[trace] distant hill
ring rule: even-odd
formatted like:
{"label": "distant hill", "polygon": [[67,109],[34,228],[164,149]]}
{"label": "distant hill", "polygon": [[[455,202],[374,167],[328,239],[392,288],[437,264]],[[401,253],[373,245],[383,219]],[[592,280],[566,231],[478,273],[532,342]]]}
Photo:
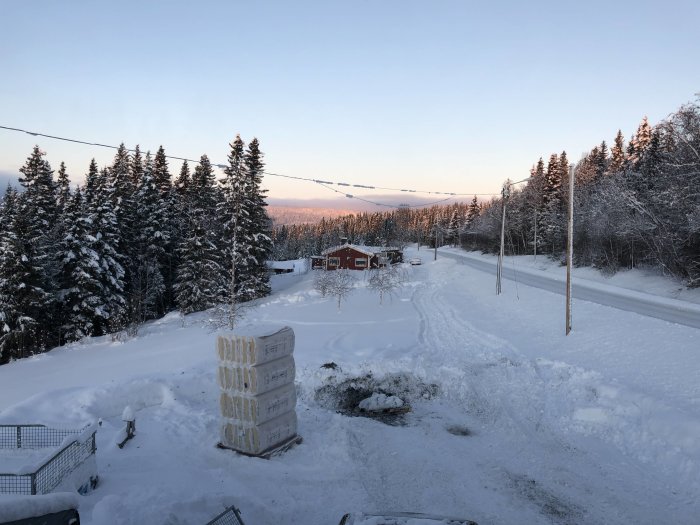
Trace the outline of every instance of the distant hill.
{"label": "distant hill", "polygon": [[308,207],[280,206],[268,205],[267,211],[275,226],[298,224],[318,223],[322,218],[329,218],[358,213],[354,210],[347,210],[332,208]]}
{"label": "distant hill", "polygon": [[406,205],[416,208],[428,207],[437,204],[450,204],[461,201],[469,201],[461,198],[434,199],[434,196],[427,196],[423,198],[412,195],[380,195],[362,195],[355,199],[339,198],[328,198],[324,199],[312,198],[306,199],[284,198],[268,198],[267,211],[276,226],[281,225],[312,223],[319,222],[323,217],[332,218],[350,214],[384,212]]}

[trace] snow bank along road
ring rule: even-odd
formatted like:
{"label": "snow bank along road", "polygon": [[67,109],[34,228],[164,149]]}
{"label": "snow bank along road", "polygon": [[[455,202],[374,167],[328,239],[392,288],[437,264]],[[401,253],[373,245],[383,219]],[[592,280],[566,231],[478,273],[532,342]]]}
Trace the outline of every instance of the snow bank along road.
{"label": "snow bank along road", "polygon": [[[603,284],[574,278],[572,285],[572,293],[574,298],[593,302],[692,327],[700,328],[700,306],[682,301],[660,297],[631,290],[620,289]],[[566,291],[566,279],[555,274],[541,272],[528,268],[519,268],[515,270],[504,264],[503,276],[507,279],[563,295]],[[497,260],[495,257],[487,258],[470,256],[467,252],[461,253],[449,252],[442,250],[439,255],[448,257],[479,270],[491,273],[495,276]]]}

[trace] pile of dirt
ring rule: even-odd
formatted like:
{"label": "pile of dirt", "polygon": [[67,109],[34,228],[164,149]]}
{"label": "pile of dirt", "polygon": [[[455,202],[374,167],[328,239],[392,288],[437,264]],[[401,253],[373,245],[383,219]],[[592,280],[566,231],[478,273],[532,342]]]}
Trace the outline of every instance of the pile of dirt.
{"label": "pile of dirt", "polygon": [[404,425],[404,414],[386,413],[376,413],[360,410],[359,403],[375,394],[383,394],[387,396],[396,396],[408,404],[415,400],[422,399],[430,399],[436,396],[439,392],[438,386],[434,384],[427,384],[411,374],[405,373],[388,374],[381,377],[376,377],[370,372],[360,376],[349,376],[343,373],[334,362],[332,367],[323,365],[324,368],[331,369],[336,373],[328,377],[324,385],[316,389],[314,397],[315,401],[325,408],[336,411],[344,415],[356,417],[370,417],[392,425]]}

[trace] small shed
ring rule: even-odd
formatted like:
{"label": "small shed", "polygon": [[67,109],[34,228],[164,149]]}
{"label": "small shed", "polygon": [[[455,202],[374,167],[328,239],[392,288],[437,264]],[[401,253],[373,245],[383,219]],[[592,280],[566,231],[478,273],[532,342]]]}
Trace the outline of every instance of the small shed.
{"label": "small shed", "polygon": [[403,254],[398,248],[388,247],[378,247],[348,244],[347,243],[342,245],[330,248],[322,252],[324,267],[328,270],[342,269],[361,270],[383,267],[389,265],[403,262]]}

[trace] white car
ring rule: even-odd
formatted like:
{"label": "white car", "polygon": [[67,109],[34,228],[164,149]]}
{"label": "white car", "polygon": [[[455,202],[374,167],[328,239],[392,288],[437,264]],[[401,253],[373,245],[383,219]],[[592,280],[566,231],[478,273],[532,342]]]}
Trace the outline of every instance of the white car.
{"label": "white car", "polygon": [[409,263],[412,265],[420,265],[422,264],[422,260],[420,258],[416,257],[409,259]]}

